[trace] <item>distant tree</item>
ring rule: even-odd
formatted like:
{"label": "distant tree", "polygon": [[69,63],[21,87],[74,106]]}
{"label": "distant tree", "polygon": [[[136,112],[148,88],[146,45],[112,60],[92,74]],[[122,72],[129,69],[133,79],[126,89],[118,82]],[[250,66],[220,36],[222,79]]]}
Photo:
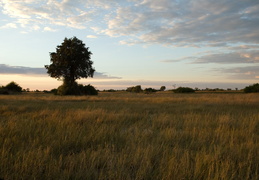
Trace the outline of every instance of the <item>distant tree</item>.
{"label": "distant tree", "polygon": [[143,91],[141,87],[141,85],[138,85],[133,88],[133,92],[139,93]]}
{"label": "distant tree", "polygon": [[112,89],[107,89],[109,90],[104,90],[104,92],[116,92],[116,90]]}
{"label": "distant tree", "polygon": [[129,87],[125,90],[128,92],[132,92],[139,93],[143,91],[141,87],[141,85],[136,85],[138,86]]}
{"label": "distant tree", "polygon": [[258,83],[251,85],[244,88],[244,92],[247,93],[252,93],[259,92],[259,83]]}
{"label": "distant tree", "polygon": [[92,63],[91,58],[92,52],[88,49],[83,42],[75,37],[69,39],[65,38],[63,43],[57,46],[56,52],[50,52],[50,57],[51,65],[45,65],[47,72],[50,76],[54,78],[63,80],[63,87],[59,87],[58,94],[61,93],[60,95],[75,94],[80,94],[80,92],[76,80],[83,78],[93,77],[95,70],[92,66],[93,62]]}
{"label": "distant tree", "polygon": [[145,90],[144,88],[144,93],[147,94],[153,93],[157,91],[156,89],[150,88],[146,88]]}
{"label": "distant tree", "polygon": [[128,92],[132,92],[133,87],[129,87],[125,90]]}
{"label": "distant tree", "polygon": [[13,81],[11,82],[4,87],[4,88],[8,90],[8,92],[12,92],[17,93],[18,91],[18,93],[22,92],[22,87],[17,84],[17,83]]}
{"label": "distant tree", "polygon": [[161,86],[160,91],[165,91],[166,87],[165,86]]}
{"label": "distant tree", "polygon": [[178,93],[193,93],[196,91],[194,89],[187,87],[178,87],[177,89],[173,90],[173,92]]}

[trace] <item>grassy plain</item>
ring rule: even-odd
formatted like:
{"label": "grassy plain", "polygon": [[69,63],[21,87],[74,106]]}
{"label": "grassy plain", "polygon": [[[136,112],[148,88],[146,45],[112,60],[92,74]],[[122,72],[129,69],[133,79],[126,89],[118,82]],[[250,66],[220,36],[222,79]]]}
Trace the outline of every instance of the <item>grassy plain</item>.
{"label": "grassy plain", "polygon": [[64,97],[47,94],[29,94],[0,96],[0,178],[5,179],[114,179],[173,179],[177,180],[184,179],[222,179],[230,180],[259,179],[259,94],[230,93],[226,94],[197,93],[193,94],[176,94],[169,92],[150,94],[117,93],[101,93],[97,96],[72,96]]}

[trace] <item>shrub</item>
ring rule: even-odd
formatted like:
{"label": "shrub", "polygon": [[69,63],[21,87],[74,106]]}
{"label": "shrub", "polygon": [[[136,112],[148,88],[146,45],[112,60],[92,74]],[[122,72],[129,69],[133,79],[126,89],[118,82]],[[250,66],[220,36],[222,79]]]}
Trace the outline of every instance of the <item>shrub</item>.
{"label": "shrub", "polygon": [[166,87],[165,86],[161,86],[160,91],[165,91]]}
{"label": "shrub", "polygon": [[0,94],[5,94],[5,95],[9,94],[8,90],[5,88],[4,87],[0,87]]}
{"label": "shrub", "polygon": [[128,92],[132,92],[139,93],[143,91],[140,85],[136,85],[138,86],[129,87],[125,90]]}
{"label": "shrub", "polygon": [[144,88],[144,93],[147,94],[153,93],[157,91],[156,89],[150,88],[146,88],[145,90]]}
{"label": "shrub", "polygon": [[22,91],[22,87],[21,87],[16,83],[13,81],[11,82],[5,86],[0,87],[0,94],[10,94],[21,93]]}
{"label": "shrub", "polygon": [[81,84],[77,84],[75,81],[72,86],[67,84],[66,83],[60,86],[59,86],[57,90],[55,89],[51,90],[54,94],[59,95],[98,95],[98,91],[92,86],[90,84],[85,86]]}
{"label": "shrub", "polygon": [[187,87],[180,87],[174,90],[173,91],[173,92],[178,93],[193,93],[196,91],[194,89]]}
{"label": "shrub", "polygon": [[57,95],[81,95],[78,84],[75,81],[72,85],[70,84],[64,83],[60,86],[58,87],[57,91]]}
{"label": "shrub", "polygon": [[53,89],[52,89],[49,91],[55,95],[57,95],[57,91],[59,91],[55,88]]}
{"label": "shrub", "polygon": [[116,90],[112,89],[108,89],[110,90],[104,90],[107,92],[116,92]]}
{"label": "shrub", "polygon": [[259,83],[257,83],[252,85],[251,85],[244,88],[244,92],[247,93],[259,92]]}
{"label": "shrub", "polygon": [[98,91],[92,86],[90,84],[85,86],[84,87],[81,83],[79,86],[80,93],[83,95],[98,95]]}
{"label": "shrub", "polygon": [[13,81],[11,82],[4,87],[4,88],[8,90],[8,92],[13,92],[15,93],[20,92],[18,93],[22,92],[22,87],[21,87],[16,83]]}

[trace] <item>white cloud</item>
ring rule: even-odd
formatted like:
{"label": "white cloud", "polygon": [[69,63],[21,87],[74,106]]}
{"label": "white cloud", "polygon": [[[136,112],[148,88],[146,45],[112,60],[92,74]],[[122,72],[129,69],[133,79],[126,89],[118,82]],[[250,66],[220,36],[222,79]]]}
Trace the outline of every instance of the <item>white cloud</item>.
{"label": "white cloud", "polygon": [[54,32],[58,30],[53,29],[49,27],[44,27],[44,31]]}
{"label": "white cloud", "polygon": [[93,35],[87,35],[87,38],[97,38],[97,36]]}
{"label": "white cloud", "polygon": [[34,30],[39,30],[40,28],[41,27],[37,25],[33,25],[32,28]]}
{"label": "white cloud", "polygon": [[[62,0],[58,1],[54,0],[2,0],[1,8],[3,13],[15,19],[18,24],[25,28],[31,28],[31,24],[42,27],[43,26],[52,27],[52,25],[70,27],[80,29],[84,29],[90,27],[96,27],[92,30],[114,37],[122,36],[121,44],[135,44],[139,43],[152,44],[160,44],[174,46],[187,46],[198,47],[207,46],[211,47],[220,46],[225,46],[231,44],[259,44],[259,2],[254,0],[236,0],[234,4],[233,1],[219,0],[215,1],[203,0],[185,0],[181,1],[175,0],[142,0],[144,1],[130,0],[126,1],[120,0],[97,0],[93,1],[87,0]],[[36,28],[30,30],[40,30]]]}
{"label": "white cloud", "polygon": [[17,25],[14,23],[8,23],[5,25],[0,27],[0,29],[6,29],[13,28],[17,28]]}

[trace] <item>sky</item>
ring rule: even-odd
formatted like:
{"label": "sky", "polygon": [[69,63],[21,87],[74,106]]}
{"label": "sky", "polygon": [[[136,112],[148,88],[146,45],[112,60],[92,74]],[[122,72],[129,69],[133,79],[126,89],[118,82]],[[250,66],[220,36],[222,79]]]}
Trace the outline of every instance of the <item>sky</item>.
{"label": "sky", "polygon": [[49,77],[44,66],[50,64],[49,52],[55,52],[57,46],[61,44],[65,38],[76,37],[84,42],[93,54],[90,60],[94,62],[93,66],[96,70],[93,78],[81,79],[78,83],[85,84],[91,84],[100,90],[107,89],[125,89],[130,86],[141,85],[145,87],[159,88],[164,85],[168,89],[182,86],[196,88],[241,88],[259,82],[259,0],[253,0],[131,0],[0,0],[0,85],[5,85],[12,81],[14,81],[24,88],[43,90],[49,90],[58,87],[62,82]]}

